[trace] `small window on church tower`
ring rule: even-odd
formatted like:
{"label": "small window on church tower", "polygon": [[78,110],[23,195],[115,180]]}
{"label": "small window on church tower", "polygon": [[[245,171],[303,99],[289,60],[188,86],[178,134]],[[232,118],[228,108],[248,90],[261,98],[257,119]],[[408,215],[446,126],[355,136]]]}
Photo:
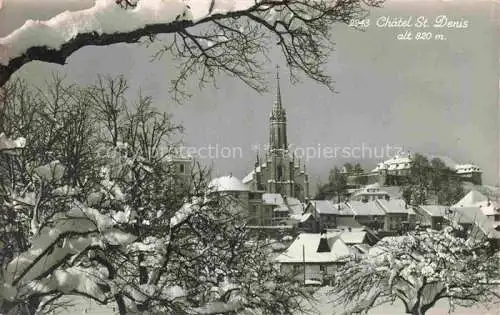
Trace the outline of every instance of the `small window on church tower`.
{"label": "small window on church tower", "polygon": [[280,179],[281,181],[283,174],[283,169],[281,165],[277,167],[277,175],[278,179]]}

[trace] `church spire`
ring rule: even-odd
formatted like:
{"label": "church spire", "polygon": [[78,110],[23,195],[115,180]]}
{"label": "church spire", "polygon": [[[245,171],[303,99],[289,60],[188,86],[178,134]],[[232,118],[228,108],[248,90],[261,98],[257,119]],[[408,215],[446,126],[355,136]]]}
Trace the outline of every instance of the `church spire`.
{"label": "church spire", "polygon": [[282,105],[282,99],[280,86],[279,65],[276,65],[276,99],[273,106],[271,114],[271,118],[272,118],[280,120],[286,120],[286,116],[285,111]]}
{"label": "church spire", "polygon": [[279,65],[276,65],[276,103],[275,103],[277,108],[280,110],[282,109],[282,104],[280,86],[279,67]]}
{"label": "church spire", "polygon": [[282,105],[281,92],[280,88],[279,75],[279,66],[276,66],[276,79],[277,83],[276,90],[276,100],[272,108],[270,119],[270,150],[287,150],[288,148],[286,130],[286,114],[285,110]]}

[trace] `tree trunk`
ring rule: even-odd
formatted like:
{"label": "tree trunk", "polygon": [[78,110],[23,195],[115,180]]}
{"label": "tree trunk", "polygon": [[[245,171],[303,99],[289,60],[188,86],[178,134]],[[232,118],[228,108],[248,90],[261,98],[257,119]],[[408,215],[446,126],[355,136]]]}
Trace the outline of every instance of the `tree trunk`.
{"label": "tree trunk", "polygon": [[115,300],[117,304],[119,313],[121,315],[126,315],[127,312],[126,309],[125,303],[122,295],[121,294],[117,294],[116,296],[115,294]]}

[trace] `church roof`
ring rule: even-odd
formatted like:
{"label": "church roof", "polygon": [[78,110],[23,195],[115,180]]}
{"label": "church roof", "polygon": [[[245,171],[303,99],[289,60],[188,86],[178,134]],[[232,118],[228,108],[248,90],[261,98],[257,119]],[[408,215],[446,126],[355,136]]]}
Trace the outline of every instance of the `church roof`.
{"label": "church roof", "polygon": [[229,175],[231,176],[225,176],[214,179],[209,183],[209,188],[214,190],[218,192],[227,191],[249,191],[249,188],[237,178],[233,176]]}
{"label": "church roof", "polygon": [[248,184],[249,183],[253,180],[255,172],[254,170],[252,171],[243,178],[242,181],[244,184]]}

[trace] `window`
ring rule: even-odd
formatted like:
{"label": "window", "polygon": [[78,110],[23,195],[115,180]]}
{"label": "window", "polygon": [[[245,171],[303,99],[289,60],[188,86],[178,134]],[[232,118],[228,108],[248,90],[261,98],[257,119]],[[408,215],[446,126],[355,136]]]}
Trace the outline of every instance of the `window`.
{"label": "window", "polygon": [[180,164],[179,167],[179,171],[180,173],[184,173],[185,171],[185,165],[184,164]]}
{"label": "window", "polygon": [[255,205],[251,205],[250,208],[250,216],[252,217],[256,217],[257,215],[257,207]]}
{"label": "window", "polygon": [[283,168],[280,164],[277,168],[277,176],[278,180],[282,180],[283,174]]}

